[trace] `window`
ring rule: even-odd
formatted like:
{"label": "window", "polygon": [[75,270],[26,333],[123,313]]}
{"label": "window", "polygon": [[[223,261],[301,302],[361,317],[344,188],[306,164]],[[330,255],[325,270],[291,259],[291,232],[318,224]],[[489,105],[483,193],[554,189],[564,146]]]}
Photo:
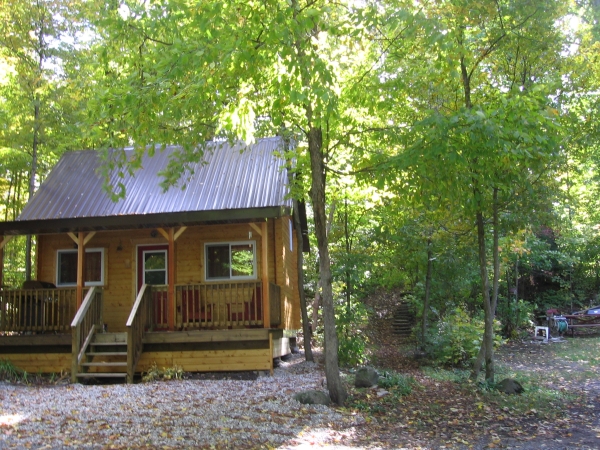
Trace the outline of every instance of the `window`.
{"label": "window", "polygon": [[241,242],[205,244],[206,280],[231,279],[256,279],[255,242],[247,241]]}
{"label": "window", "polygon": [[[78,250],[58,250],[57,255],[57,273],[56,278],[57,282],[57,286],[75,286],[77,283],[77,274]],[[104,285],[104,249],[100,248],[91,248],[85,250],[86,254],[85,259],[84,278],[86,286],[100,286]]]}
{"label": "window", "polygon": [[167,285],[167,250],[150,250],[148,251],[143,251],[143,283],[153,285]]}

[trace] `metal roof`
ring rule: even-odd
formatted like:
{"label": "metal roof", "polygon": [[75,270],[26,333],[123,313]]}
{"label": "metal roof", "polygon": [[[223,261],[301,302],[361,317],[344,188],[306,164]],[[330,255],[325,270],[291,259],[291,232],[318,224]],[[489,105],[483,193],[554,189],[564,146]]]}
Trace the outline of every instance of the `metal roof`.
{"label": "metal roof", "polygon": [[[166,168],[170,157],[178,148],[169,146],[163,151],[157,151],[152,158],[144,153],[140,170],[121,179],[116,170],[111,176],[112,186],[122,183],[126,191],[126,197],[114,202],[103,189],[99,169],[102,162],[98,151],[66,152],[15,221],[0,223],[0,231],[6,234],[42,233],[48,232],[159,226],[256,220],[288,214],[293,203],[288,197],[288,173],[285,169],[285,161],[274,152],[283,150],[283,138],[276,137],[257,140],[254,144],[215,142],[208,143],[201,161],[185,172],[178,185],[164,191],[159,184],[162,178],[158,173]],[[134,150],[124,150],[130,157]]]}

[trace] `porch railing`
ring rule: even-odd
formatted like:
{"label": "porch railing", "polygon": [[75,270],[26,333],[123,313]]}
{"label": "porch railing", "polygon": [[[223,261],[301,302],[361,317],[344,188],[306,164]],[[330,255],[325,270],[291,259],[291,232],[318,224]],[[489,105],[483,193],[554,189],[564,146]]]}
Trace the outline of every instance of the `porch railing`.
{"label": "porch railing", "polygon": [[50,332],[67,333],[71,331],[71,322],[76,312],[76,288],[54,288],[52,289],[28,289],[0,290],[0,332]]}
{"label": "porch railing", "polygon": [[145,330],[152,326],[153,286],[145,284],[139,292],[126,325],[127,329],[127,379],[128,383],[132,383],[137,363],[143,351],[143,338]]}
{"label": "porch railing", "polygon": [[175,290],[176,296],[176,324],[178,328],[191,329],[253,327],[263,327],[262,282],[258,281],[240,281],[238,282],[221,282],[217,283],[177,285]]}
{"label": "porch railing", "polygon": [[[218,329],[252,327],[260,327],[264,326],[263,301],[263,283],[259,281],[229,281],[223,282],[175,285],[175,303],[176,309],[174,322],[177,329]],[[167,286],[152,286],[152,305],[150,309],[152,329],[158,331],[167,330],[170,312],[168,304]],[[270,318],[271,326],[278,326],[281,322],[281,287],[270,282],[269,286],[270,308]]]}
{"label": "porch railing", "polygon": [[103,320],[102,316],[103,308],[103,292],[101,288],[97,287],[93,287],[87,293],[71,324],[72,332],[72,363],[71,378],[73,382],[76,382],[80,364],[85,355],[86,350],[96,331],[100,330],[103,326]]}

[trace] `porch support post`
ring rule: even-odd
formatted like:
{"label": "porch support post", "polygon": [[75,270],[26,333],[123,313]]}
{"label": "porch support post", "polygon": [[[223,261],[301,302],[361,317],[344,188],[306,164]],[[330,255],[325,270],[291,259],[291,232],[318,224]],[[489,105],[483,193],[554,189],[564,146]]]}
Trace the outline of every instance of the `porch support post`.
{"label": "porch support post", "polygon": [[174,329],[174,320],[176,312],[175,297],[175,257],[175,250],[174,246],[175,242],[174,232],[174,228],[169,228],[168,233],[168,306],[167,310],[169,311],[168,318],[168,327],[172,332]]}
{"label": "porch support post", "polygon": [[76,291],[77,309],[81,306],[83,299],[83,290],[85,281],[84,279],[85,255],[84,242],[85,234],[82,232],[78,232],[78,260],[77,271],[77,287]]}
{"label": "porch support post", "polygon": [[[3,251],[4,245],[1,245],[0,248],[0,289],[2,289],[3,281],[4,258],[4,253]],[[4,235],[0,234],[0,240],[3,244],[3,236]]]}
{"label": "porch support post", "polygon": [[264,328],[270,328],[270,302],[269,289],[268,256],[268,236],[267,221],[261,223],[261,256],[262,267],[261,271],[263,304],[263,324]]}

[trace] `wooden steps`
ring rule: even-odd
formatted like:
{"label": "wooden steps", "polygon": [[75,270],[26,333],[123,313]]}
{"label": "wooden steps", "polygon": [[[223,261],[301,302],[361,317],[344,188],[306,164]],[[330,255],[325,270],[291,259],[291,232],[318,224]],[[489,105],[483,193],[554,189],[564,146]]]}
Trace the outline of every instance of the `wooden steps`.
{"label": "wooden steps", "polygon": [[127,376],[127,333],[97,333],[94,337],[85,354],[85,360],[80,365],[80,370],[77,374],[78,379],[93,379],[97,378],[108,379],[118,379],[125,380]]}
{"label": "wooden steps", "polygon": [[407,337],[411,335],[414,324],[414,315],[411,311],[408,302],[400,302],[394,311],[393,315],[393,319],[392,326],[394,334]]}

